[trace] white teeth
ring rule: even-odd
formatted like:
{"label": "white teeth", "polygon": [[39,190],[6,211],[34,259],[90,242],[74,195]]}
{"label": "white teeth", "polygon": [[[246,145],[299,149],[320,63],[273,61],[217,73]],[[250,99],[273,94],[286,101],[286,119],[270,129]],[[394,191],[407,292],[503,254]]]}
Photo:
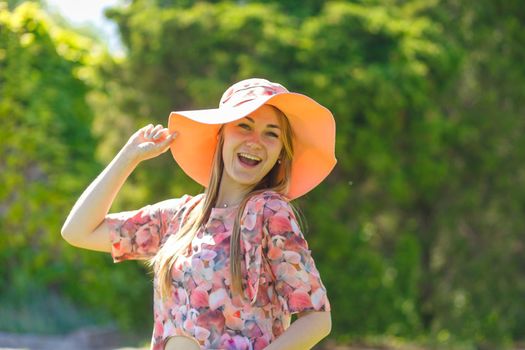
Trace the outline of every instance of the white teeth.
{"label": "white teeth", "polygon": [[261,161],[262,159],[256,156],[251,155],[246,153],[239,153],[239,155],[245,158],[246,158],[257,161]]}

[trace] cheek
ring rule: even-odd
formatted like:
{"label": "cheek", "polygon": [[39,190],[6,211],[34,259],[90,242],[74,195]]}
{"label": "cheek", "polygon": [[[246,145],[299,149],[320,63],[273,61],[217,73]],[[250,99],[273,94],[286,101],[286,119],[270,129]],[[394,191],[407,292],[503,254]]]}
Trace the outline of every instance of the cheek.
{"label": "cheek", "polygon": [[232,156],[231,146],[226,142],[223,145],[222,152],[222,156],[224,164],[229,164],[231,160]]}
{"label": "cheek", "polygon": [[276,142],[269,147],[268,149],[268,153],[269,159],[276,160],[278,159],[281,153],[283,147],[282,142],[278,141],[280,142]]}
{"label": "cheek", "polygon": [[232,164],[236,158],[236,151],[240,145],[241,141],[236,135],[232,134],[227,134],[229,135],[225,135],[222,151],[222,156],[224,164],[228,166]]}

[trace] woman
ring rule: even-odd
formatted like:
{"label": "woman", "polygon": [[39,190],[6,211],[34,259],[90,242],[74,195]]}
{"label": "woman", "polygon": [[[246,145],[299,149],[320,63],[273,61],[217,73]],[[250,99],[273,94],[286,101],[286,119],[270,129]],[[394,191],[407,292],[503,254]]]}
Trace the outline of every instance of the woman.
{"label": "woman", "polygon": [[[218,109],[171,112],[168,128],[149,125],[137,131],[108,166],[83,193],[73,208],[62,229],[62,235],[70,244],[87,249],[110,252],[115,262],[131,259],[148,259],[154,271],[154,327],[151,348],[155,350],[206,349],[309,349],[329,333],[331,327],[330,306],[325,289],[289,201],[306,193],[319,184],[334,167],[335,124],[331,112],[305,95],[290,92],[280,85],[263,79],[248,79],[232,85],[223,95]],[[107,214],[111,204],[127,177],[139,163],[164,153],[168,148],[186,174],[207,188],[203,194],[171,199],[133,211]],[[298,319],[290,325],[292,314],[297,314]]]}

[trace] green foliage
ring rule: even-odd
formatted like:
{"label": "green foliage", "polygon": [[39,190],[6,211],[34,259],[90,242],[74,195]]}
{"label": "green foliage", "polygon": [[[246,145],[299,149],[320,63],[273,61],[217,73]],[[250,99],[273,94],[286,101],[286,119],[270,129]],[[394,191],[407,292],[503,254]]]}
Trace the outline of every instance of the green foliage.
{"label": "green foliage", "polygon": [[[17,333],[30,332],[35,333],[60,334],[74,331],[81,327],[96,324],[108,324],[108,316],[95,309],[91,311],[81,308],[63,293],[59,293],[50,289],[46,286],[42,286],[39,282],[32,282],[25,273],[15,276],[16,281],[12,282],[11,287],[4,291],[0,297],[1,308],[0,329],[4,332],[8,331]],[[47,271],[42,267],[43,272]]]}
{"label": "green foliage", "polygon": [[[0,300],[12,300],[28,283],[59,291],[63,300],[73,300],[78,306],[106,310],[107,314],[85,316],[94,322],[105,316],[118,319],[123,326],[151,328],[150,278],[139,264],[127,263],[115,267],[105,255],[77,251],[59,240],[59,227],[80,192],[112,158],[134,130],[148,123],[166,124],[169,111],[215,107],[223,90],[234,81],[253,76],[265,77],[315,98],[333,111],[337,121],[337,166],[324,183],[299,201],[309,224],[307,237],[332,302],[333,339],[369,339],[381,335],[426,340],[433,347],[452,347],[459,342],[475,348],[500,348],[525,338],[525,282],[522,238],[525,171],[521,167],[525,145],[523,118],[525,35],[520,25],[525,20],[519,0],[501,3],[485,0],[471,3],[454,1],[317,1],[261,2],[136,0],[107,12],[118,24],[129,55],[122,61],[111,60],[95,43],[69,31],[61,35],[34,5],[23,5],[12,13],[3,8],[0,13],[0,116],[2,123],[0,153],[0,211],[5,219],[0,224],[0,248],[1,278],[10,282],[0,287]],[[127,210],[167,198],[200,191],[173,162],[169,153],[138,167],[121,192],[112,211]]]}
{"label": "green foliage", "polygon": [[[85,98],[92,87],[87,83],[93,72],[93,62],[97,62],[97,45],[90,40],[55,26],[34,3],[24,3],[11,12],[4,7],[0,7],[0,136],[0,217],[0,279],[0,312],[3,329],[21,331],[28,326],[32,331],[49,332],[65,332],[76,326],[102,319],[117,319],[124,325],[128,325],[148,308],[142,301],[147,298],[149,290],[147,281],[139,282],[140,268],[129,266],[120,270],[109,269],[110,258],[99,254],[79,251],[67,245],[60,235],[60,228],[67,214],[84,187],[101,169],[93,159],[97,141],[91,133],[93,113]],[[115,302],[123,292],[139,304],[139,308],[131,308]],[[109,288],[113,280],[129,281]],[[90,307],[97,312],[81,311]]]}
{"label": "green foliage", "polygon": [[445,136],[449,163],[449,184],[443,194],[448,200],[440,205],[440,230],[436,258],[436,278],[449,282],[436,287],[436,306],[447,311],[436,317],[436,326],[464,338],[474,339],[491,347],[497,342],[504,343],[525,337],[523,312],[525,308],[524,298],[523,248],[521,235],[525,224],[521,217],[525,200],[523,168],[521,162],[524,156],[524,108],[521,102],[525,97],[524,79],[525,71],[520,63],[525,57],[525,33],[516,25],[525,19],[520,1],[511,1],[499,4],[489,1],[479,1],[475,7],[452,1],[446,1],[432,15],[446,26],[458,29],[453,33],[447,33],[447,40],[463,48],[463,58],[460,73],[450,78],[450,87],[438,101],[450,124]]}

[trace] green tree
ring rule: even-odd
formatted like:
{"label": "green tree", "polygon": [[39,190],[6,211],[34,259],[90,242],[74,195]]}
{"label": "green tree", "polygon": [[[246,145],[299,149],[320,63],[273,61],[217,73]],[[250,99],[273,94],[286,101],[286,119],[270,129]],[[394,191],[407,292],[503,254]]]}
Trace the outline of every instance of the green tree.
{"label": "green tree", "polygon": [[[60,228],[67,214],[86,184],[100,171],[101,167],[94,159],[97,142],[91,131],[94,113],[86,101],[96,76],[94,67],[104,55],[101,47],[89,39],[55,25],[35,3],[27,2],[10,11],[4,4],[0,4],[0,118],[2,125],[0,132],[0,184],[0,279],[0,329],[13,331],[64,332],[85,324],[120,318],[122,324],[130,324],[131,315],[141,313],[141,308],[134,309],[115,302],[121,294],[127,295],[129,301],[146,298],[149,291],[148,283],[134,283],[138,269],[129,267],[118,271],[109,269],[111,258],[96,253],[80,251],[67,245],[60,235]],[[110,288],[111,282],[119,279],[123,281]],[[97,311],[89,312],[85,310],[95,305]]]}
{"label": "green tree", "polygon": [[436,249],[435,263],[438,279],[448,283],[440,283],[436,291],[435,306],[443,311],[436,315],[435,326],[488,347],[495,347],[497,343],[507,343],[525,338],[524,299],[525,295],[522,234],[525,224],[522,214],[525,201],[523,166],[521,160],[524,156],[524,108],[522,102],[525,97],[525,70],[521,63],[525,57],[525,34],[520,26],[525,17],[520,1],[497,2],[481,1],[474,5],[452,1],[442,1],[440,6],[432,11],[432,16],[446,28],[447,40],[461,50],[462,61],[458,74],[449,77],[447,90],[436,103],[452,125],[446,136],[449,167],[449,183],[444,189],[440,206],[440,239]]}

